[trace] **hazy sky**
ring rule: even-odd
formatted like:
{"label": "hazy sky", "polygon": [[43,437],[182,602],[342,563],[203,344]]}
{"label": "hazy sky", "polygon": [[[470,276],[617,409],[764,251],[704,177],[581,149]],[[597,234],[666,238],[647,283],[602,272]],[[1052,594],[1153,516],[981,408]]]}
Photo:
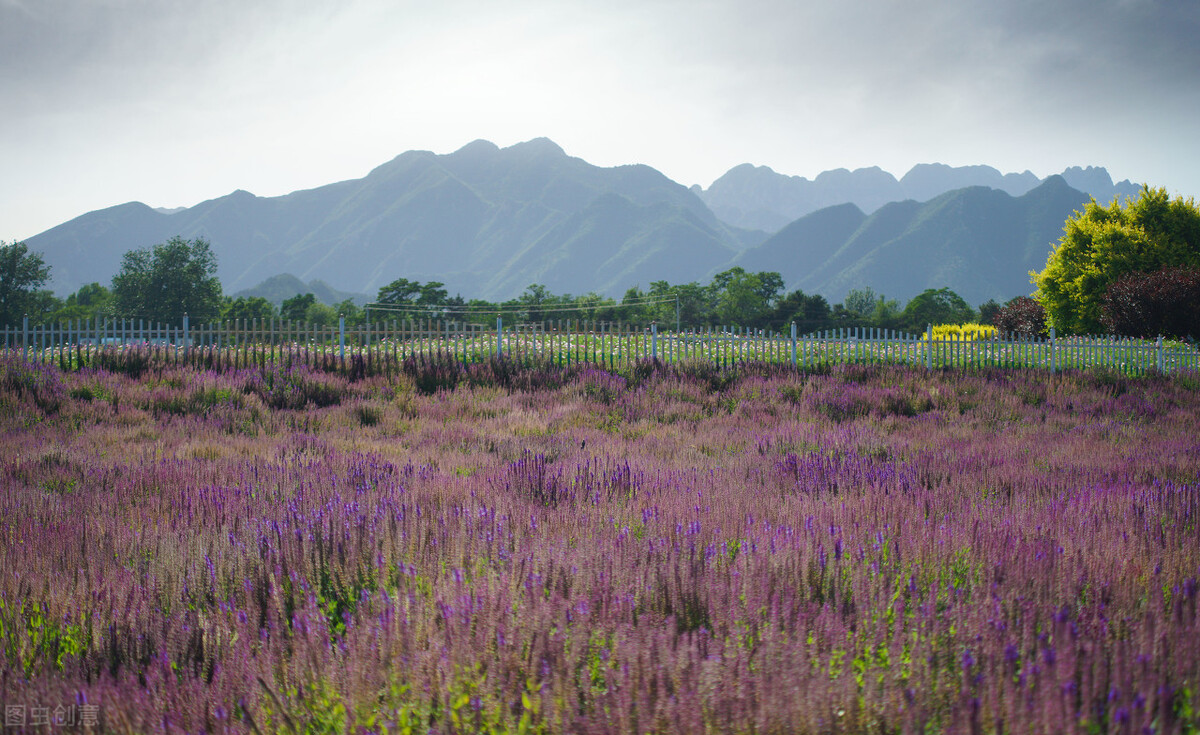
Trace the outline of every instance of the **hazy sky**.
{"label": "hazy sky", "polygon": [[157,206],[188,206],[241,188],[266,197],[360,176],[408,149],[448,153],[479,137],[503,146],[540,136],[551,137],[570,154],[604,166],[644,162],[683,184],[708,185],[733,165],[748,162],[811,178],[823,170],[877,165],[899,176],[916,163],[981,164],[1046,176],[1070,165],[1104,165],[1116,179],[1143,181],[1189,196],[1200,196],[1200,7],[1196,0],[715,0],[408,2],[379,0],[0,0],[0,240],[28,237],[88,211],[134,200]]}

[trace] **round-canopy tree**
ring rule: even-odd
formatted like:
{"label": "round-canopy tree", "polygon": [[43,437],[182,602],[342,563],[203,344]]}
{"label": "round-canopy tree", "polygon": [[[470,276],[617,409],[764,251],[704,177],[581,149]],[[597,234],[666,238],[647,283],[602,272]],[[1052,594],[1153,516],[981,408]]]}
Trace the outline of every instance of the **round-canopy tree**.
{"label": "round-canopy tree", "polygon": [[219,317],[222,300],[222,287],[216,275],[217,263],[209,243],[201,237],[191,241],[175,237],[150,249],[131,250],[124,254],[120,271],[113,279],[113,297],[117,316],[144,319],[152,323],[180,324],[185,313],[197,323]]}
{"label": "round-canopy tree", "polygon": [[37,314],[39,289],[49,279],[50,269],[45,265],[41,254],[30,252],[24,242],[6,243],[0,240],[0,325],[15,325],[20,323],[24,315],[28,313]]}
{"label": "round-canopy tree", "polygon": [[910,300],[901,314],[901,320],[906,328],[916,331],[923,331],[927,325],[960,324],[972,322],[976,317],[974,310],[959,295],[947,288],[927,289]]}
{"label": "round-canopy tree", "polygon": [[1036,297],[1045,307],[1050,324],[1060,332],[1079,334],[1103,332],[1102,305],[1106,290],[1123,275],[1136,272],[1150,273],[1166,267],[1200,267],[1200,210],[1192,199],[1170,198],[1164,188],[1151,188],[1146,186],[1135,200],[1122,202],[1115,198],[1109,206],[1102,206],[1093,199],[1082,212],[1077,212],[1066,221],[1063,234],[1041,273],[1030,273],[1037,288]]}

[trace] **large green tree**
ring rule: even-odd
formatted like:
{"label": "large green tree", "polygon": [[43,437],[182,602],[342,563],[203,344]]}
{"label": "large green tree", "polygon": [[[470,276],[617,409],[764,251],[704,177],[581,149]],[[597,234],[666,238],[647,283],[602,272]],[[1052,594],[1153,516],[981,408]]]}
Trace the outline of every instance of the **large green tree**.
{"label": "large green tree", "polygon": [[423,284],[418,281],[411,281],[405,278],[399,278],[378,290],[376,304],[394,307],[413,307],[399,311],[407,318],[447,318],[454,309],[445,307],[463,307],[465,303],[461,296],[450,297],[442,282],[432,281]]}
{"label": "large green tree", "polygon": [[1105,292],[1120,276],[1135,272],[1151,273],[1166,267],[1200,267],[1200,210],[1191,198],[1169,197],[1165,189],[1146,186],[1135,200],[1123,202],[1115,199],[1106,207],[1093,200],[1066,221],[1063,234],[1042,271],[1030,274],[1037,287],[1036,297],[1044,306],[1051,325],[1063,333],[1098,333],[1103,331],[1101,306]]}
{"label": "large green tree", "polygon": [[819,294],[807,295],[801,290],[795,290],[783,297],[776,306],[775,326],[781,331],[789,330],[791,324],[795,323],[799,334],[806,334],[828,328],[832,325],[832,310],[827,300]]}
{"label": "large green tree", "polygon": [[776,272],[763,272],[751,273],[740,267],[734,267],[715,275],[709,287],[713,296],[715,317],[719,324],[748,327],[764,327],[784,286],[782,276]]}
{"label": "large green tree", "polygon": [[240,320],[246,322],[254,320],[264,322],[278,316],[277,311],[272,303],[263,297],[257,296],[248,297],[228,298],[223,302],[220,317],[222,321]]}
{"label": "large green tree", "polygon": [[974,321],[977,316],[969,304],[957,294],[948,288],[927,289],[908,302],[900,316],[900,320],[905,328],[915,331],[924,331],[928,325],[953,324],[962,324]]}
{"label": "large green tree", "polygon": [[311,293],[307,293],[302,295],[298,294],[283,301],[280,308],[281,318],[288,321],[303,322],[306,320],[308,309],[317,303],[315,295]]}
{"label": "large green tree", "polygon": [[75,293],[68,295],[61,307],[56,310],[52,316],[52,320],[59,323],[78,320],[95,320],[110,315],[112,295],[109,289],[98,282],[82,285]]}
{"label": "large green tree", "polygon": [[45,292],[40,289],[49,278],[50,268],[46,266],[40,254],[31,252],[24,242],[5,243],[0,240],[0,325],[19,325],[26,314],[38,318],[45,307]]}
{"label": "large green tree", "polygon": [[222,288],[216,275],[217,263],[209,243],[202,238],[189,241],[177,236],[150,249],[131,250],[125,253],[119,273],[114,277],[112,290],[116,316],[127,318],[145,319],[151,323],[180,324],[185,313],[196,323],[218,318],[222,304]]}
{"label": "large green tree", "polygon": [[862,289],[853,289],[848,292],[841,305],[840,320],[845,327],[858,327],[865,326],[885,328],[894,328],[901,318],[902,310],[898,301],[877,293],[869,286]]}

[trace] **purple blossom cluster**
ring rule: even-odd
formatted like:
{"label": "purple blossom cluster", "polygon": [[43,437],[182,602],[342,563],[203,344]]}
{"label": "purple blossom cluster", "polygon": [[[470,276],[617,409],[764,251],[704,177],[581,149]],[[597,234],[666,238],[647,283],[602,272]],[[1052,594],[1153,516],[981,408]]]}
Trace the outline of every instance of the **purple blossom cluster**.
{"label": "purple blossom cluster", "polygon": [[101,732],[685,732],[1031,732],[1174,733],[1200,728],[1200,392],[1185,381],[1160,377],[848,367],[817,375],[750,365],[733,374],[647,364],[618,375],[588,367],[555,373],[502,365],[437,388],[416,366],[390,375],[334,375],[298,366],[282,372],[165,367],[134,376],[97,369],[69,373],[4,363],[0,381],[0,705],[85,708]]}

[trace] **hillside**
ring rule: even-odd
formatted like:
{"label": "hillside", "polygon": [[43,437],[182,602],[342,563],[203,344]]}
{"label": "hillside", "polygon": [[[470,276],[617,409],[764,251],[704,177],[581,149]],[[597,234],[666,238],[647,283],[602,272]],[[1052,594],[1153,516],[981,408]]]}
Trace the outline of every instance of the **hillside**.
{"label": "hillside", "polygon": [[[840,169],[823,172],[812,180],[780,174],[767,167],[742,164],[731,169],[705,189],[695,186],[691,189],[718,217],[734,226],[776,232],[788,223],[820,209],[840,203],[853,203],[869,215],[888,203],[908,200],[927,201],[954,190],[977,186],[1000,190],[1014,196],[1021,196],[1044,182],[1031,172],[1003,174],[990,166],[953,167],[942,164],[918,164],[898,180],[893,175],[875,167],[854,170]],[[1090,167],[1071,167],[1062,172],[1061,177],[1072,187],[1106,203],[1116,196],[1135,196],[1141,187],[1126,180],[1114,184],[1105,168]]]}
{"label": "hillside", "polygon": [[[645,165],[600,168],[566,154],[548,139],[537,139],[502,149],[480,140],[446,156],[411,150],[358,179],[266,199],[241,190],[170,214],[134,202],[86,214],[26,241],[52,265],[52,288],[63,294],[93,280],[109,281],[126,250],[153,245],[175,235],[208,238],[218,259],[220,278],[227,292],[241,291],[280,273],[291,273],[303,281],[319,278],[337,290],[369,294],[398,277],[443,281],[452,292],[494,299],[513,297],[531,283],[543,280],[556,291],[575,289],[616,293],[634,282],[698,280],[731,259],[740,247],[761,242],[767,235],[738,230],[722,223],[692,192]],[[578,254],[586,241],[611,263],[604,269],[571,271],[561,265]],[[557,270],[536,254],[554,254]]]}
{"label": "hillside", "polygon": [[[443,282],[451,294],[499,300],[515,297],[531,284],[541,283],[555,293],[621,295],[629,286],[702,281],[731,266],[782,272],[787,284],[838,301],[848,289],[869,286],[894,298],[908,298],[928,287],[949,286],[974,303],[1030,292],[1027,271],[1040,268],[1065,219],[1087,199],[1087,193],[1062,176],[1003,175],[986,167],[917,166],[899,181],[878,168],[824,173],[808,186],[763,168],[737,167],[706,191],[689,190],[645,165],[601,168],[569,155],[545,138],[502,148],[481,140],[446,155],[410,150],[359,178],[276,197],[259,197],[242,190],[180,210],[156,210],[136,201],[83,215],[26,241],[52,268],[52,288],[63,295],[90,281],[110,282],[126,250],[154,245],[174,236],[208,238],[218,259],[220,280],[228,294],[261,295],[276,302],[302,291],[320,292],[323,301],[368,297],[395,278]],[[815,211],[783,222],[775,213],[775,235],[726,224],[701,200],[723,189],[751,191],[760,214],[788,206],[787,191],[802,192]],[[1066,173],[1094,189],[1112,186],[1106,170],[1071,168]],[[982,178],[995,186],[970,186],[924,198],[904,195]]]}
{"label": "hillside", "polygon": [[1020,197],[984,187],[972,187],[949,192],[922,204],[911,200],[886,204],[868,217],[852,205],[841,205],[816,212],[792,223],[760,245],[739,255],[738,263],[751,270],[761,270],[770,262],[791,287],[823,295],[838,302],[851,289],[869,287],[892,298],[905,300],[928,288],[950,287],[974,305],[991,298],[1003,300],[1032,291],[1027,272],[1042,269],[1067,217],[1088,201],[1088,195],[1070,187],[1062,177],[1054,176]]}

